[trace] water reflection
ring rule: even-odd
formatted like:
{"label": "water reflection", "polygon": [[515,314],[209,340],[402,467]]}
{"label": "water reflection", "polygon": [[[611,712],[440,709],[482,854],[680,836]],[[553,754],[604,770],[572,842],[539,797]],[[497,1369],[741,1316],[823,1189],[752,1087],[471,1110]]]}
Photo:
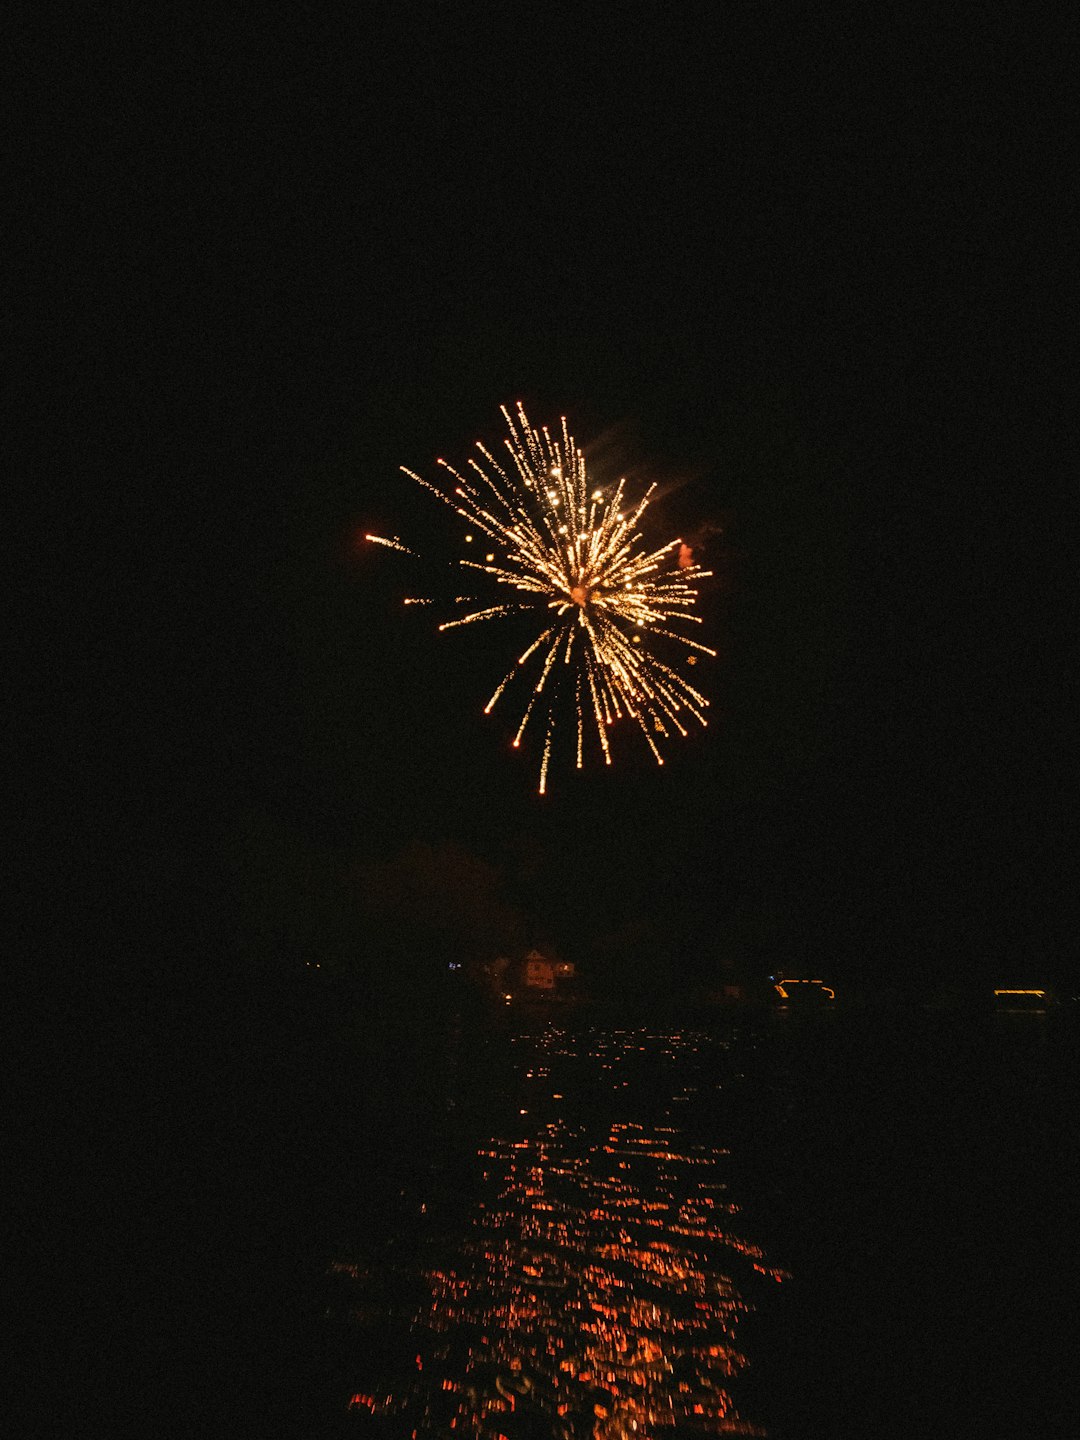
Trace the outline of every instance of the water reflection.
{"label": "water reflection", "polygon": [[699,1097],[717,1082],[715,1042],[703,1035],[626,1030],[573,1035],[551,1026],[539,1033],[514,1035],[515,1104],[500,1133],[477,1147],[467,1206],[450,1228],[434,1219],[405,1258],[338,1259],[333,1268],[351,1282],[350,1308],[357,1340],[357,1385],[347,1402],[362,1428],[393,1436],[460,1435],[483,1437],[615,1437],[765,1432],[739,1414],[733,1387],[747,1360],[739,1345],[739,1326],[758,1288],[783,1276],[739,1227],[726,1179],[726,1152],[701,1130]]}

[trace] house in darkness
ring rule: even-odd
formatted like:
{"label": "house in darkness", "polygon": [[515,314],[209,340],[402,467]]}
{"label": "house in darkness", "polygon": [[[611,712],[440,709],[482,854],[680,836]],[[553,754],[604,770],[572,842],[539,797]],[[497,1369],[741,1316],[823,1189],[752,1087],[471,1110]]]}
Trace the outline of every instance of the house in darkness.
{"label": "house in darkness", "polygon": [[520,993],[533,996],[555,995],[569,986],[575,978],[575,967],[573,963],[561,960],[549,953],[533,947],[520,962],[518,986]]}
{"label": "house in darkness", "polygon": [[534,948],[524,958],[522,976],[523,986],[530,991],[543,991],[550,992],[555,989],[555,962]]}

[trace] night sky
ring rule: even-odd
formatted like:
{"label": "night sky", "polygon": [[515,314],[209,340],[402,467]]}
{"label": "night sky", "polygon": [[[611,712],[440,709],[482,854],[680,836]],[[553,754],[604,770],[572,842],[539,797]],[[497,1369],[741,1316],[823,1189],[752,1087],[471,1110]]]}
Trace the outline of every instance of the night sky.
{"label": "night sky", "polygon": [[[136,10],[89,30],[44,24],[18,38],[24,145],[16,163],[26,231],[15,278],[32,303],[30,343],[7,391],[34,430],[51,509],[42,573],[61,616],[32,704],[66,727],[49,797],[87,871],[85,935],[116,888],[141,955],[171,936],[187,967],[227,964],[250,854],[269,845],[345,907],[357,874],[420,843],[480,858],[541,937],[585,961],[617,932],[639,935],[691,972],[717,955],[821,967],[844,979],[1074,981],[1065,680],[1075,655],[1064,560],[1076,504],[1055,488],[1064,410],[1056,380],[1066,174],[1052,95],[1064,63],[1061,37],[1000,18],[997,32],[909,26],[902,10],[637,6],[590,20],[508,9],[474,22],[455,6],[245,18]],[[479,713],[511,652],[503,635],[435,636],[430,615],[400,607],[412,576],[390,552],[357,549],[357,532],[394,533],[438,553],[454,540],[455,520],[398,474],[500,439],[499,404],[521,400],[537,422],[567,416],[578,440],[632,477],[660,481],[653,534],[704,537],[706,632],[721,656],[696,672],[714,703],[711,727],[672,748],[662,771],[627,738],[613,770],[554,774],[551,794],[536,796],[537,755],[508,750],[508,720]]]}

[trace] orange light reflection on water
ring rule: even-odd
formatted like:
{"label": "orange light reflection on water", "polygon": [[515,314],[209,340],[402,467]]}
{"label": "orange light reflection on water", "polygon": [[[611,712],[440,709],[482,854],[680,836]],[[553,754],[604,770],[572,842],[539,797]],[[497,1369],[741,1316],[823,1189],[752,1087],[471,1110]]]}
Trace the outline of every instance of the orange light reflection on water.
{"label": "orange light reflection on water", "polygon": [[[739,1324],[753,1306],[747,1295],[762,1279],[783,1280],[784,1272],[770,1266],[761,1247],[730,1228],[738,1208],[726,1197],[725,1149],[696,1142],[675,1123],[670,1105],[656,1125],[614,1120],[595,1133],[589,1123],[545,1118],[518,1117],[522,1131],[487,1141],[475,1154],[482,1178],[477,1200],[458,1246],[421,1267],[425,1298],[407,1313],[411,1378],[366,1383],[349,1404],[361,1416],[385,1416],[391,1435],[465,1433],[479,1440],[497,1440],[510,1413],[560,1440],[644,1440],[677,1427],[681,1433],[762,1435],[764,1431],[739,1415],[731,1384],[748,1363],[739,1345]],[[618,1031],[592,1050],[600,1066],[618,1066],[631,1050],[676,1054],[694,1050],[694,1037],[648,1035]],[[550,1029],[541,1036],[519,1037],[522,1051],[539,1050],[555,1058],[572,1039]],[[544,1053],[528,1056],[530,1079],[549,1072],[535,1063]]]}

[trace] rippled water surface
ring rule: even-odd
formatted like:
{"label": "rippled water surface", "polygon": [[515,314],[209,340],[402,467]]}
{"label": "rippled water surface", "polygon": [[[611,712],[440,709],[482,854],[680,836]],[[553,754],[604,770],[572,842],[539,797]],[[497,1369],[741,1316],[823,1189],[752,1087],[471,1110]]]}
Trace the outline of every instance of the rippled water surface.
{"label": "rippled water surface", "polygon": [[242,1221],[226,1292],[236,1298],[235,1346],[249,1349],[253,1391],[236,1402],[279,1433],[301,1436],[584,1437],[767,1434],[773,1440],[1074,1434],[1071,1347],[1076,1295],[1064,1281],[1076,1234],[1077,1028],[1072,1019],[905,1012],[671,1019],[588,1009],[372,1015],[363,1004],[316,1019],[283,1080],[237,1122],[228,1142],[229,1207]]}
{"label": "rippled water surface", "polygon": [[[457,1155],[453,1175],[434,1162],[427,1180],[399,1197],[412,1212],[412,1242],[403,1252],[397,1235],[342,1251],[330,1264],[337,1311],[353,1329],[357,1357],[348,1408],[390,1434],[606,1436],[765,1433],[739,1402],[739,1377],[747,1363],[740,1335],[744,1318],[783,1277],[747,1224],[730,1183],[729,1150],[722,1142],[723,1088],[731,1066],[728,1040],[698,1030],[672,1027],[571,1028],[552,1020],[506,1034],[507,1059],[491,1131],[471,1147],[467,1165]],[[451,1090],[462,1063],[459,1035],[448,1047],[446,1072]],[[459,1094],[447,1093],[451,1112],[462,1102]]]}

